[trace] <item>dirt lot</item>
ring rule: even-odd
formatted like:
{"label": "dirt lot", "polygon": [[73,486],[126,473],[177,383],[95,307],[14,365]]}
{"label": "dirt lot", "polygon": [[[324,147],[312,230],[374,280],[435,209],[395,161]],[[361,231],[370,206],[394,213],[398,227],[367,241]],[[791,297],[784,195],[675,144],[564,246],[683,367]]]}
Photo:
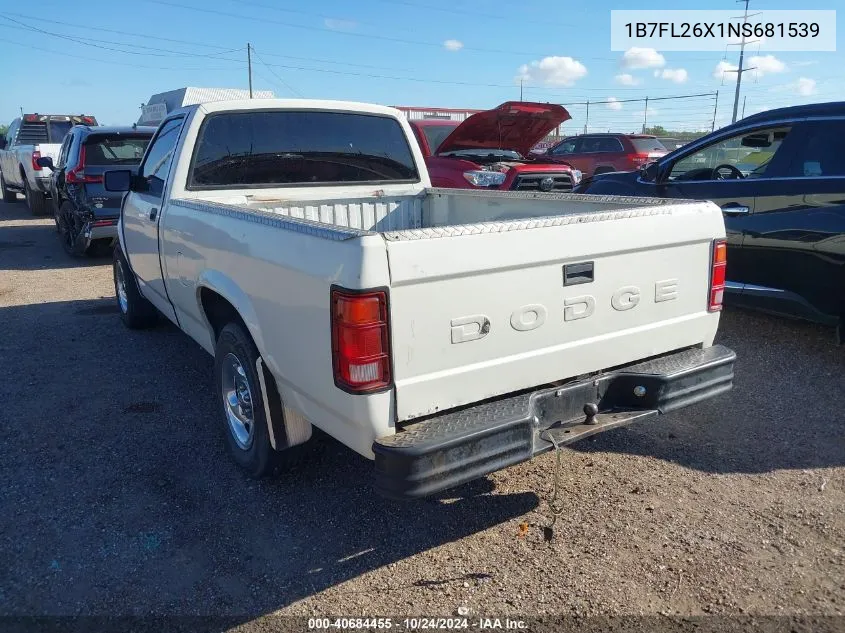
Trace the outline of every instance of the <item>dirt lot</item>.
{"label": "dirt lot", "polygon": [[454,615],[463,606],[476,615],[579,614],[844,614],[845,603],[845,350],[835,347],[831,330],[728,309],[719,339],[739,353],[736,388],[727,397],[587,441],[564,453],[566,510],[551,544],[543,541],[554,456],[547,455],[425,502],[399,504],[379,499],[370,491],[371,464],[329,438],[319,437],[305,466],[274,481],[246,480],[225,455],[211,390],[211,358],[172,326],[132,333],[121,326],[114,304],[110,260],[72,261],[60,248],[51,220],[33,220],[21,203],[0,205],[0,419],[0,614],[229,614],[245,624],[264,614]]}

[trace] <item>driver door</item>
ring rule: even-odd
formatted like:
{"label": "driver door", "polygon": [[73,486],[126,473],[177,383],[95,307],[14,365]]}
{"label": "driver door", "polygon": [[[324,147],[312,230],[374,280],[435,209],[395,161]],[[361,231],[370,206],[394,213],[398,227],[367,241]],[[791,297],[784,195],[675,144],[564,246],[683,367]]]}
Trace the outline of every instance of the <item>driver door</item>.
{"label": "driver door", "polygon": [[728,248],[727,278],[730,292],[739,292],[750,277],[754,264],[753,257],[744,248],[747,236],[754,231],[755,198],[759,196],[765,180],[772,177],[788,154],[791,129],[789,125],[769,126],[757,128],[747,128],[740,132],[733,132],[717,138],[704,146],[698,145],[668,165],[663,165],[658,191],[659,197],[709,200],[721,207],[724,217]]}

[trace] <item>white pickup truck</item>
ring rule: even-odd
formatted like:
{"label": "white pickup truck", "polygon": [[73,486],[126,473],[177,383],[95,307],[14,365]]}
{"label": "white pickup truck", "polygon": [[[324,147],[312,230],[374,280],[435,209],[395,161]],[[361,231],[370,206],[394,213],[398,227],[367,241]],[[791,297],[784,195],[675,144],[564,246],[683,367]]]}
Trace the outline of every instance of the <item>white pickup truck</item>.
{"label": "white pickup truck", "polygon": [[734,352],[713,343],[719,320],[724,281],[725,235],[720,208],[705,202],[511,192],[431,189],[423,158],[404,116],[389,107],[333,101],[244,100],[195,105],[170,113],[157,130],[138,172],[106,172],[106,189],[125,192],[114,269],[116,294],[123,320],[131,328],[150,326],[161,313],[213,355],[220,417],[231,454],[253,477],[266,474],[310,437],[313,424],[375,462],[376,488],[391,498],[417,498],[459,484],[587,436],[716,396],[732,387]]}
{"label": "white pickup truck", "polygon": [[24,193],[28,207],[33,215],[43,215],[49,212],[47,201],[50,191],[51,172],[37,163],[40,158],[50,158],[57,164],[63,139],[72,126],[81,124],[88,125],[97,125],[96,118],[85,115],[48,115],[36,114],[26,114],[12,121],[5,136],[0,138],[0,197],[5,202],[14,202],[17,198],[17,193]]}

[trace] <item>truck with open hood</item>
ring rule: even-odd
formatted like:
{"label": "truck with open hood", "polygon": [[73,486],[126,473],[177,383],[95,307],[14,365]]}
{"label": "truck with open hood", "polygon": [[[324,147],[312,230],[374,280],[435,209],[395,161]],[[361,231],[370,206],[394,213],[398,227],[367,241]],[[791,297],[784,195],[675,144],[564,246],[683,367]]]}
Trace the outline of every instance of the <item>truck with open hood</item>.
{"label": "truck with open hood", "polygon": [[528,102],[506,102],[493,109],[471,115],[463,122],[440,119],[418,119],[410,121],[411,127],[422,150],[432,183],[435,187],[471,189],[492,189],[504,191],[568,192],[581,181],[581,172],[562,162],[553,163],[530,151],[533,147],[571,117],[566,109],[560,105]]}

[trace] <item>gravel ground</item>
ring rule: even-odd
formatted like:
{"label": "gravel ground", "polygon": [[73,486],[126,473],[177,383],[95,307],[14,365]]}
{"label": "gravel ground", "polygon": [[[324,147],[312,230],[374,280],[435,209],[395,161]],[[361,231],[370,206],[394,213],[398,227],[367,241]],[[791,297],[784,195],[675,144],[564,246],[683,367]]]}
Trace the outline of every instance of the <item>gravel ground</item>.
{"label": "gravel ground", "polygon": [[0,205],[0,357],[2,361],[0,454],[0,614],[226,614],[247,625],[266,614],[419,615],[511,615],[760,614],[844,615],[845,609],[845,350],[834,346],[832,330],[734,310],[725,311],[719,339],[738,352],[736,388],[726,397],[589,440],[563,452],[565,507],[551,542],[544,541],[555,456],[546,455],[428,501],[399,504],[383,500],[370,492],[371,464],[328,437],[318,437],[304,466],[272,481],[248,481],[225,455],[213,401],[210,357],[172,326],[136,333],[123,328],[116,312],[109,259],[74,261],[62,252],[51,220],[32,219],[21,202]]}

